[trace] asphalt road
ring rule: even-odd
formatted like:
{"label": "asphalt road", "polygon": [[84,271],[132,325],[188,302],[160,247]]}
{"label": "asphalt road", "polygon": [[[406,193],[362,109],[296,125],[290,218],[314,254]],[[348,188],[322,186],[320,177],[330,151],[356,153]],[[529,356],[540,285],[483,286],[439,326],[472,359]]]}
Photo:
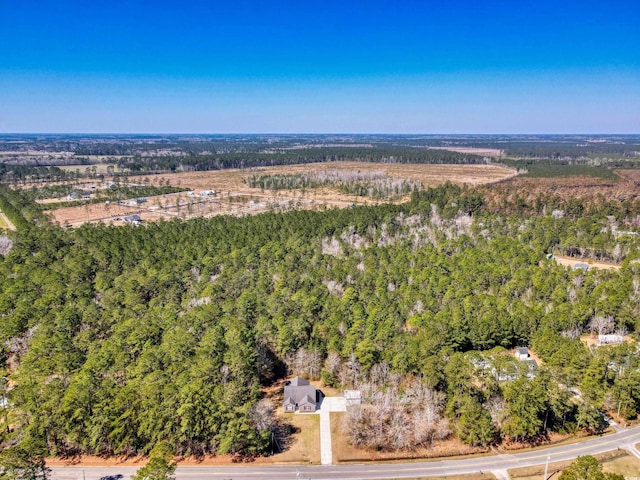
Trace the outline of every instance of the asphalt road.
{"label": "asphalt road", "polygon": [[[640,443],[640,426],[609,435],[589,439],[578,443],[518,453],[487,456],[477,456],[472,458],[410,463],[377,463],[324,466],[272,466],[268,465],[254,466],[249,465],[216,467],[210,466],[178,467],[176,474],[177,480],[207,479],[228,480],[290,480],[302,479],[313,480],[347,479],[352,480],[374,480],[396,478],[410,478],[488,472],[495,470],[506,470],[544,464],[549,456],[550,463],[574,459],[579,455],[595,454],[626,447]],[[129,479],[136,471],[136,467],[53,467],[52,478],[58,480],[106,480]]]}

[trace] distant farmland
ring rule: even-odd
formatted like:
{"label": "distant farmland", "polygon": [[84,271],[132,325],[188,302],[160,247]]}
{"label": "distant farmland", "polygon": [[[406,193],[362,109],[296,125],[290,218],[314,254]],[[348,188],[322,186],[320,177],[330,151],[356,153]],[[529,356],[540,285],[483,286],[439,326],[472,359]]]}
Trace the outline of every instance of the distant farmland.
{"label": "distant farmland", "polygon": [[[459,184],[479,185],[498,181],[514,176],[515,170],[497,165],[388,164],[363,162],[330,162],[311,164],[179,173],[127,177],[130,183],[167,184],[193,190],[188,194],[184,192],[150,197],[146,203],[138,205],[98,204],[73,206],[54,210],[49,213],[60,224],[75,226],[88,222],[102,221],[106,223],[120,222],[124,216],[135,214],[148,221],[175,218],[191,218],[200,216],[256,214],[270,210],[283,211],[291,209],[342,208],[355,204],[373,204],[382,202],[370,198],[344,193],[337,188],[325,185],[320,188],[281,190],[274,191],[251,187],[244,181],[254,175],[276,175],[317,174],[323,172],[377,172],[391,179],[413,181],[425,187],[435,186],[448,181]],[[216,191],[215,195],[203,196],[199,194],[203,191]]]}

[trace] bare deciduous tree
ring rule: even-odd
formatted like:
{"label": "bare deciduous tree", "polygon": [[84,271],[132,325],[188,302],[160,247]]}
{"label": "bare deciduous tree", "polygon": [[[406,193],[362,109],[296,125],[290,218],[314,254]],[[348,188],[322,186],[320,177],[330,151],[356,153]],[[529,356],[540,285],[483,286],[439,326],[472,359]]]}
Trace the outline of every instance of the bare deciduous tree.
{"label": "bare deciduous tree", "polygon": [[[450,434],[450,430],[447,419],[442,417],[444,395],[427,387],[416,378],[410,381],[401,388],[399,379],[392,374],[383,374],[389,366],[379,365],[371,368],[377,377],[369,382],[362,382],[358,385],[362,393],[363,404],[348,408],[343,427],[351,443],[355,445],[379,449],[400,449],[413,447],[444,438]],[[392,381],[385,385],[379,382],[383,375]]]}
{"label": "bare deciduous tree", "polygon": [[607,317],[598,315],[593,317],[589,324],[590,329],[592,333],[596,332],[600,335],[608,334],[608,333],[612,332],[615,327],[615,322],[613,317],[609,315]]}
{"label": "bare deciduous tree", "polygon": [[312,379],[316,379],[319,377],[322,363],[321,357],[317,350],[308,351],[304,348],[300,348],[292,355],[288,355],[285,360],[291,372],[295,375],[307,377]]}
{"label": "bare deciduous tree", "polygon": [[580,326],[576,325],[574,325],[574,326],[565,330],[561,332],[561,335],[566,338],[574,339],[579,338],[582,333],[582,330]]}
{"label": "bare deciduous tree", "polygon": [[493,396],[485,402],[484,406],[489,412],[494,423],[498,428],[502,428],[502,424],[508,415],[508,407],[504,399],[500,396]]}
{"label": "bare deciduous tree", "polygon": [[13,242],[8,237],[4,235],[0,235],[0,255],[5,256],[9,253],[13,246]]}
{"label": "bare deciduous tree", "polygon": [[253,406],[251,413],[251,418],[257,430],[261,431],[273,429],[276,424],[275,408],[270,399],[262,399]]}

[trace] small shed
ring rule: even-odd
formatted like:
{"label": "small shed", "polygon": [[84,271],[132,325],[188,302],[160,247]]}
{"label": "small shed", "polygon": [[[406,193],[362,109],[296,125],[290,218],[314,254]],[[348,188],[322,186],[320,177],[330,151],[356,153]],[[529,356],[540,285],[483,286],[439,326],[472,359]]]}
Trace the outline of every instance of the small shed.
{"label": "small shed", "polygon": [[520,360],[528,360],[530,356],[529,352],[527,347],[518,347],[515,353],[515,357]]}
{"label": "small shed", "polygon": [[577,270],[582,269],[580,270],[588,271],[589,269],[589,265],[586,263],[577,263],[573,265],[573,270]]}
{"label": "small shed", "polygon": [[360,405],[362,402],[362,395],[360,390],[345,390],[344,392],[344,396],[346,401],[346,405],[347,407],[355,405]]}

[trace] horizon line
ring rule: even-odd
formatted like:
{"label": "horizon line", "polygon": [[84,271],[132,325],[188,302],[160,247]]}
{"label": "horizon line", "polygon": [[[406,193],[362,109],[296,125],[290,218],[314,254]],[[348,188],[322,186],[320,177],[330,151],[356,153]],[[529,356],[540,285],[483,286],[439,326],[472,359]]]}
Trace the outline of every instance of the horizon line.
{"label": "horizon line", "polygon": [[113,136],[138,135],[158,136],[167,135],[189,135],[193,136],[202,135],[214,135],[218,136],[231,135],[271,135],[276,136],[299,135],[310,135],[325,136],[329,135],[342,136],[406,136],[410,135],[433,136],[466,136],[470,135],[477,136],[523,136],[527,135],[550,136],[636,136],[640,135],[640,131],[632,133],[614,132],[599,132],[595,133],[573,132],[530,132],[508,133],[501,132],[483,133],[475,133],[471,132],[459,133],[435,133],[413,132],[394,133],[372,132],[224,132],[226,133],[218,132],[0,132],[0,136],[17,135],[109,135]]}

